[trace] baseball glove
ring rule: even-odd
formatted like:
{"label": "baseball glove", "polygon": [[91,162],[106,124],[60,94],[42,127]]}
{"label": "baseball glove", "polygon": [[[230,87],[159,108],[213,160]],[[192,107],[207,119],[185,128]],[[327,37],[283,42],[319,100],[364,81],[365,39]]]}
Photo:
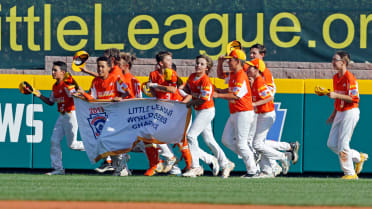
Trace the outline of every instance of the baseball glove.
{"label": "baseball glove", "polygon": [[22,94],[27,94],[25,95],[33,93],[34,89],[33,91],[33,88],[28,82],[24,81],[19,84],[19,89]]}
{"label": "baseball glove", "polygon": [[322,96],[326,95],[330,93],[330,89],[327,89],[318,85],[316,87],[315,85],[314,91],[318,96]]}
{"label": "baseball glove", "polygon": [[149,97],[153,97],[152,93],[151,93],[150,89],[147,85],[148,82],[143,82],[145,83],[142,83],[141,87],[142,91],[145,95]]}

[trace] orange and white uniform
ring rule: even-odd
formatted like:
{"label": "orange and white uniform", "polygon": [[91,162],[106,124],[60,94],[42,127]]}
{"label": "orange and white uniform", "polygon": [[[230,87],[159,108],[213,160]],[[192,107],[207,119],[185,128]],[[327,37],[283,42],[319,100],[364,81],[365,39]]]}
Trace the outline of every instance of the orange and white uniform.
{"label": "orange and white uniform", "polygon": [[213,85],[206,73],[202,77],[197,77],[195,72],[189,76],[186,86],[189,89],[193,99],[200,99],[206,101],[200,105],[194,105],[195,113],[195,117],[189,130],[187,134],[187,137],[192,158],[191,168],[195,168],[200,167],[199,160],[203,158],[204,152],[200,148],[198,144],[198,136],[201,134],[203,138],[206,145],[210,148],[217,159],[219,161],[220,167],[224,168],[229,162],[225,154],[221,148],[216,141],[213,135],[211,123],[214,118],[215,114],[215,110],[213,98],[213,91],[214,93]]}
{"label": "orange and white uniform", "polygon": [[123,75],[125,83],[127,84],[129,89],[130,89],[130,96],[129,94],[128,98],[142,98],[141,85],[138,79],[130,73],[127,73]]}
{"label": "orange and white uniform", "polygon": [[74,102],[71,94],[72,92],[67,84],[62,81],[58,82],[60,83],[55,83],[52,88],[52,92],[49,97],[49,101],[53,102],[57,102],[57,107],[60,114],[58,118],[54,127],[51,139],[51,150],[50,154],[51,160],[51,167],[56,170],[63,170],[61,144],[62,139],[66,136],[67,144],[71,149],[78,150],[83,150],[84,148],[82,141],[77,141],[78,129],[78,125],[76,117]]}
{"label": "orange and white uniform", "polygon": [[250,143],[248,138],[249,134],[250,127],[252,126],[254,114],[252,102],[252,96],[248,78],[246,73],[242,69],[235,73],[232,72],[224,74],[225,81],[229,86],[229,91],[239,98],[235,100],[229,100],[230,116],[225,126],[222,137],[222,143],[231,150],[242,157],[247,169],[247,173],[252,175],[257,173],[257,168],[252,151],[247,144]]}
{"label": "orange and white uniform", "polygon": [[[177,86],[177,74],[173,69],[172,72],[171,79],[170,81],[166,81],[164,75],[159,73],[158,69],[154,71],[152,71],[149,76],[149,82],[154,83],[165,86]],[[172,99],[172,93],[166,92],[157,91],[155,93],[157,94],[154,96],[158,99]]]}
{"label": "orange and white uniform", "polygon": [[105,79],[104,79],[100,77],[96,77],[92,82],[90,90],[90,94],[85,93],[84,95],[88,100],[97,99],[112,99],[116,97],[120,97],[122,92],[124,94],[129,92],[129,88],[127,84],[123,81],[121,80],[120,76],[118,76],[114,74],[109,74],[109,76]]}
{"label": "orange and white uniform", "polygon": [[[266,138],[269,131],[275,121],[275,117],[276,117],[274,104],[272,100],[264,104],[257,106],[254,108],[257,115],[256,131],[253,140],[253,146],[256,151],[262,154],[261,163],[262,167],[260,168],[267,173],[270,174],[273,172],[271,166],[270,160],[279,160],[283,162],[287,160],[287,156],[283,153],[275,149],[271,146],[265,145]],[[259,75],[254,81],[252,85],[252,102],[258,102],[267,99],[273,96],[271,89],[267,86],[263,77]]]}
{"label": "orange and white uniform", "polygon": [[[352,103],[348,103],[345,101],[336,98],[334,106],[337,112],[332,125],[328,140],[327,145],[332,151],[339,155],[341,167],[345,175],[353,175],[355,174],[353,162],[360,163],[360,153],[355,150],[350,148],[350,141],[355,127],[359,119],[360,112],[358,107],[359,99],[359,95],[358,84],[356,79],[350,71],[346,70],[345,74],[340,77],[338,73],[333,76],[333,84],[334,92],[340,94],[347,95],[352,97]],[[345,159],[341,159],[342,156]]]}

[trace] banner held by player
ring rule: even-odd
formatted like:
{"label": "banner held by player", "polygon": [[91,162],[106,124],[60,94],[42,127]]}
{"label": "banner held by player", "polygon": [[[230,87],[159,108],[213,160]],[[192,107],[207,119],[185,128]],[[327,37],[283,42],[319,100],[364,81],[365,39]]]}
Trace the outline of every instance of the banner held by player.
{"label": "banner held by player", "polygon": [[92,163],[96,162],[105,157],[110,155],[128,152],[134,147],[135,143],[141,140],[146,142],[175,144],[184,139],[191,115],[191,111],[183,103],[172,101],[165,101],[153,99],[140,99],[126,100],[122,102],[88,102],[78,98],[74,98],[79,129],[88,157]]}

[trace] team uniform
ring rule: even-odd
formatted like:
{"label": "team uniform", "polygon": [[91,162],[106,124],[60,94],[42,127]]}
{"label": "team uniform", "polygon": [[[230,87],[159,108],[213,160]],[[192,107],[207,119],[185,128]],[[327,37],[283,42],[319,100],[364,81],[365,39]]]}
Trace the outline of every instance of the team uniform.
{"label": "team uniform", "polygon": [[240,99],[233,100],[229,100],[230,117],[229,117],[224,129],[222,137],[222,143],[231,150],[243,158],[243,160],[246,166],[247,172],[249,175],[253,175],[257,173],[257,168],[255,163],[253,154],[252,150],[248,147],[248,137],[251,124],[252,125],[254,113],[252,104],[251,89],[249,83],[248,78],[244,70],[240,70],[237,72],[224,73],[225,80],[229,87],[229,92],[231,92]]}
{"label": "team uniform", "polygon": [[58,83],[56,82],[53,86],[51,96],[50,94],[49,101],[52,102],[57,102],[57,107],[60,114],[58,118],[54,127],[53,132],[51,139],[51,150],[50,154],[51,160],[51,165],[53,169],[58,170],[63,170],[61,144],[62,139],[66,136],[67,144],[71,149],[78,150],[84,150],[84,147],[82,141],[77,141],[78,127],[75,110],[74,102],[68,85],[62,81]]}
{"label": "team uniform", "polygon": [[[261,159],[263,167],[260,169],[267,174],[273,174],[272,170],[270,160],[280,160],[282,163],[282,165],[285,169],[285,175],[288,170],[288,166],[287,155],[276,150],[269,146],[265,145],[267,134],[270,129],[274,123],[276,115],[275,114],[275,109],[273,101],[270,101],[266,103],[255,107],[254,109],[257,116],[257,121],[255,134],[253,142],[253,146],[256,151],[262,154],[262,159]],[[262,76],[258,76],[254,81],[252,85],[252,101],[256,102],[270,98],[272,95],[271,91],[266,85],[264,80]]]}
{"label": "team uniform", "polygon": [[344,95],[348,95],[352,97],[353,102],[351,103],[346,102],[340,99],[335,99],[334,107],[337,112],[332,125],[328,140],[327,145],[332,151],[339,155],[341,167],[345,175],[349,175],[352,176],[356,175],[354,168],[353,162],[360,163],[362,159],[361,158],[362,153],[350,148],[349,144],[355,127],[359,119],[359,114],[360,114],[358,106],[359,102],[359,94],[358,85],[356,80],[352,73],[346,70],[345,74],[340,77],[338,73],[333,76],[333,84],[334,92],[340,94]]}
{"label": "team uniform", "polygon": [[[145,175],[150,176],[154,175],[157,172],[167,172],[171,170],[176,162],[176,158],[171,150],[167,144],[158,144],[156,149],[153,144],[149,144],[145,143],[146,151],[147,157],[148,155],[150,165],[150,169],[146,171]],[[149,79],[149,83],[157,83],[158,85],[169,86],[177,86],[177,75],[175,71],[170,69],[172,74],[170,80],[165,80],[165,76],[157,70],[150,72]],[[155,91],[155,96],[157,99],[161,99],[176,100],[177,96],[169,92]],[[159,151],[162,156],[167,159],[166,167],[162,168],[161,163],[159,156]],[[180,168],[176,167],[174,171],[170,171],[177,175],[181,174]]]}
{"label": "team uniform", "polygon": [[221,168],[225,168],[230,162],[221,148],[216,141],[213,135],[211,123],[215,115],[215,111],[214,102],[212,97],[213,93],[213,85],[206,73],[201,77],[197,77],[195,72],[189,76],[186,86],[189,89],[193,99],[201,99],[205,101],[202,105],[194,105],[195,113],[195,119],[194,119],[190,129],[187,134],[187,138],[189,143],[190,151],[192,156],[192,160],[191,167],[196,168],[200,167],[199,158],[204,154],[199,147],[197,138],[201,133],[206,145],[211,149],[215,157],[216,157]]}
{"label": "team uniform", "polygon": [[130,73],[126,73],[123,75],[125,83],[128,84],[128,88],[130,89],[131,93],[128,97],[133,98],[142,98],[141,84],[137,78]]}

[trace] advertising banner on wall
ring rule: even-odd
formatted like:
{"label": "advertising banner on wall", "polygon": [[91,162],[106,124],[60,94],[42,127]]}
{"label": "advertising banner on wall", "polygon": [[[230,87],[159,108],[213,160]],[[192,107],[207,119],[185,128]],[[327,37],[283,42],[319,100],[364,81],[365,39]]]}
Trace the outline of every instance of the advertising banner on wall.
{"label": "advertising banner on wall", "polygon": [[334,0],[306,1],[275,0],[271,1],[252,0],[234,1],[188,1],[184,0],[168,1],[149,0],[131,1],[94,1],[82,0],[77,2],[72,0],[57,1],[33,0],[26,1],[13,0],[0,3],[0,68],[35,69],[44,67],[44,56],[71,56],[77,51],[84,49],[94,56],[102,55],[103,49],[114,48],[134,53],[141,58],[153,58],[158,51],[171,51],[176,59],[191,59],[200,54],[206,54],[215,59],[226,52],[226,44],[233,40],[239,40],[246,49],[256,43],[265,45],[267,49],[266,60],[283,61],[329,62],[334,51],[342,49],[350,52],[355,62],[367,62],[372,56],[371,46],[372,30],[369,26],[372,16],[370,12],[372,8],[372,1],[338,1]]}

